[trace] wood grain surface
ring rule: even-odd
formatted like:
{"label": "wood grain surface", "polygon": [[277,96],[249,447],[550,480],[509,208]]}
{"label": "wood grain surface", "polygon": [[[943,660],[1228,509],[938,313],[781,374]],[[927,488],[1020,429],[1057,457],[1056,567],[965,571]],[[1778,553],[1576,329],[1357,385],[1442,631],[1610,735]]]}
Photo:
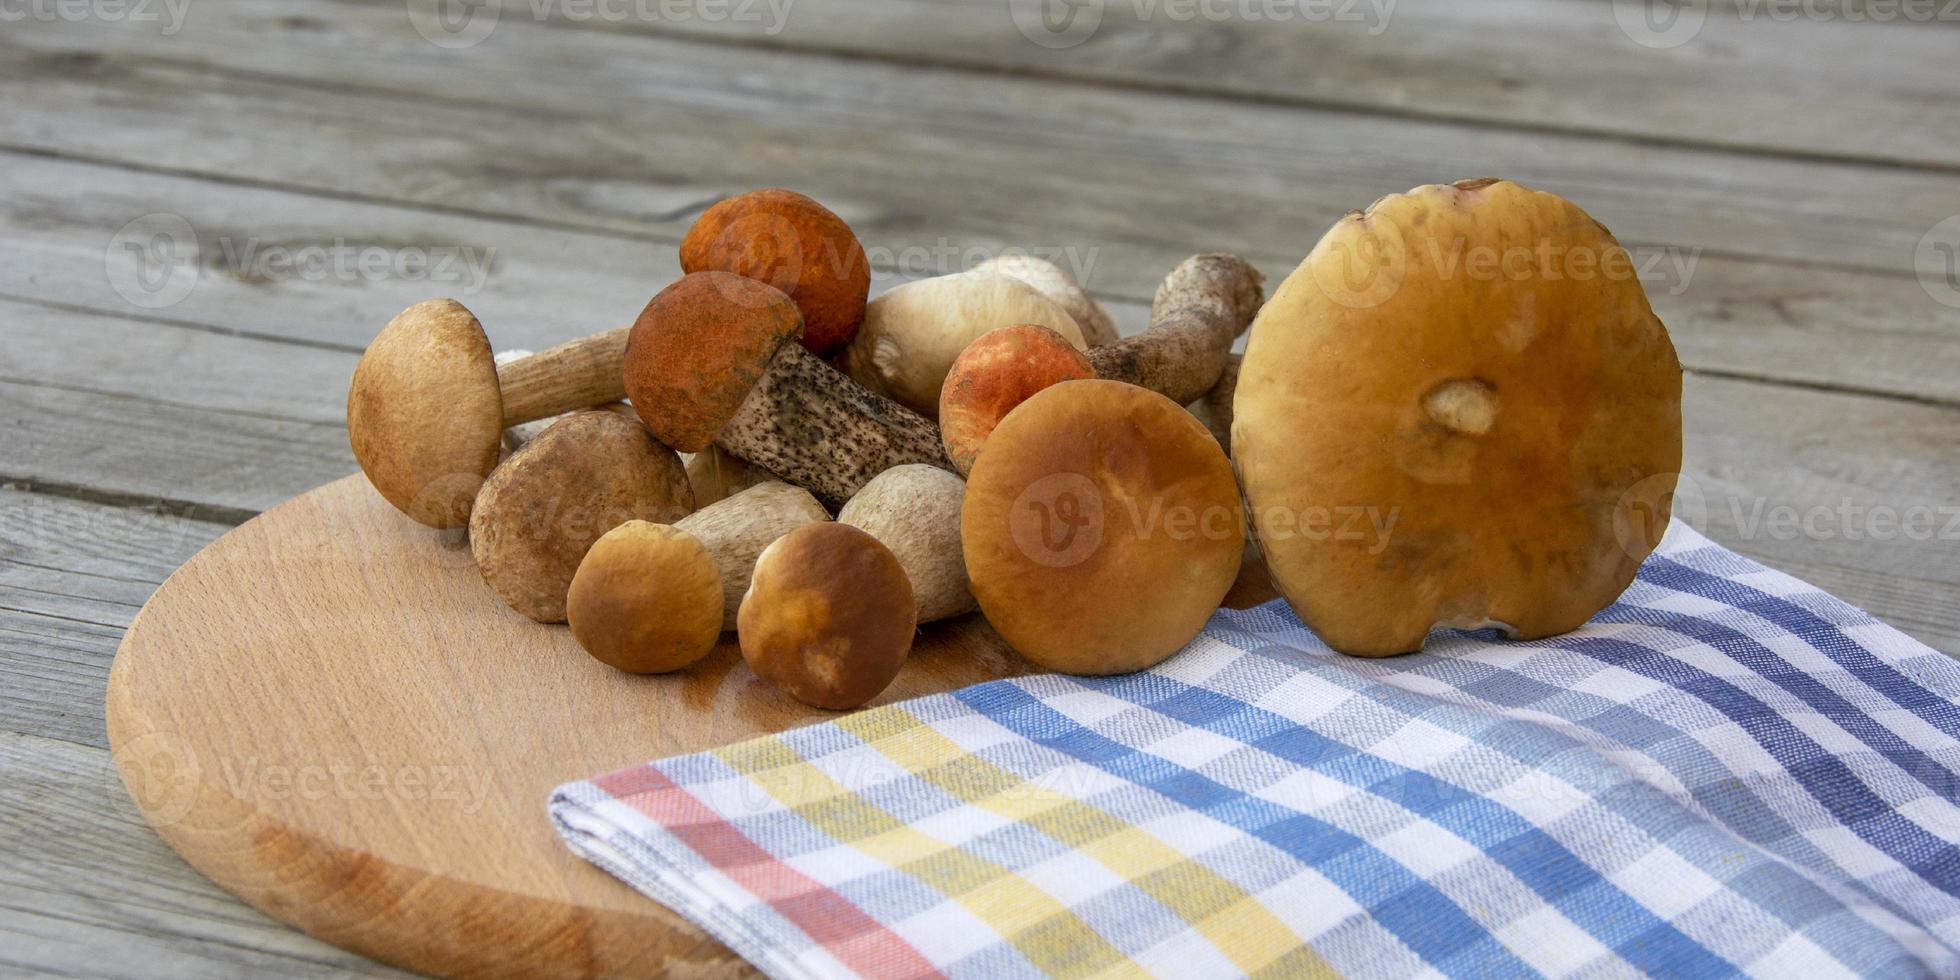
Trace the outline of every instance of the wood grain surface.
{"label": "wood grain surface", "polygon": [[[707,5],[651,20],[575,18],[568,5],[506,3],[495,34],[468,50],[426,44],[399,0],[196,0],[178,28],[130,17],[25,17],[0,34],[0,409],[0,816],[0,974],[182,978],[381,975],[393,971],[293,930],[232,899],[179,860],[140,820],[114,777],[102,717],[109,662],[134,612],[171,571],[232,526],[353,469],[340,428],[347,373],[374,329],[407,304],[444,293],[465,299],[500,345],[540,348],[628,318],[674,273],[673,244],[708,203],[756,185],[798,186],[844,213],[875,253],[875,291],[1009,246],[1066,248],[1129,333],[1160,274],[1193,250],[1229,247],[1282,276],[1340,212],[1419,182],[1500,173],[1574,196],[1638,250],[1697,260],[1691,275],[1649,283],[1688,369],[1688,467],[1707,504],[1701,529],[1725,545],[1824,586],[1946,652],[1960,652],[1960,535],[1876,540],[1842,521],[1791,534],[1766,515],[1960,509],[1960,308],[1915,270],[1915,247],[1960,208],[1955,73],[1943,70],[1960,20],[1874,22],[1875,3],[1825,0],[1795,19],[1732,0],[1711,0],[1695,40],[1664,51],[1638,45],[1616,25],[1613,0],[1399,0],[1385,31],[1340,21],[1185,17],[1111,0],[1096,36],[1066,51],[1034,46],[1014,26],[1006,0],[796,0],[782,29],[709,18]],[[338,246],[397,253],[443,246],[490,250],[485,278],[309,277],[238,261],[243,249]],[[183,217],[200,243],[194,290],[170,303],[127,293],[121,229],[153,213]]]}
{"label": "wood grain surface", "polygon": [[[702,750],[834,716],[790,700],[752,675],[729,640],[701,665],[670,675],[636,677],[600,664],[579,649],[566,629],[535,624],[506,608],[480,579],[466,548],[399,515],[355,475],[283,504],[224,536],[175,572],[137,616],[119,650],[108,684],[106,720],[114,759],[139,808],[161,836],[202,873],[269,914],[338,945],[414,969],[445,974],[517,977],[651,975],[669,971],[740,972],[741,961],[671,914],[572,855],[545,819],[544,803],[553,786],[664,756]],[[881,704],[1025,672],[1027,666],[975,615],[927,627]]]}

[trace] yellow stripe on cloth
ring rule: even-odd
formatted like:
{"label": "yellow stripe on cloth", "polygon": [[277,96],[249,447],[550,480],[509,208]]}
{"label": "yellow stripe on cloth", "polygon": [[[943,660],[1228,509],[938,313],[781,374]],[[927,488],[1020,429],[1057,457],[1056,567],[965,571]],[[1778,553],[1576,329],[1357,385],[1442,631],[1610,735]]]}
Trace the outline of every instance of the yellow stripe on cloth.
{"label": "yellow stripe on cloth", "polygon": [[[817,829],[945,894],[996,930],[1038,969],[1055,976],[1143,976],[1129,959],[1064,904],[1002,866],[915,830],[857,795],[808,762],[776,737],[768,737],[717,750],[714,754]],[[886,707],[865,714],[897,713],[905,724],[924,726],[897,708]]]}
{"label": "yellow stripe on cloth", "polygon": [[1099,808],[1029,782],[973,754],[926,723],[881,712],[868,712],[839,719],[834,725],[872,746],[905,770],[963,801],[1033,828],[1101,863],[1188,923],[1246,974],[1253,974],[1286,958],[1291,976],[1338,977],[1337,973],[1266,907],[1233,882],[1151,834]]}

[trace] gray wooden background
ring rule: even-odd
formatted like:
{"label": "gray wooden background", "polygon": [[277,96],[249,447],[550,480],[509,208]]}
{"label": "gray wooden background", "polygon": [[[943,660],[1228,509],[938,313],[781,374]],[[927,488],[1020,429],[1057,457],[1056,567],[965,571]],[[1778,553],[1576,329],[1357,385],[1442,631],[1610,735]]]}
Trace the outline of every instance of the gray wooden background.
{"label": "gray wooden background", "polygon": [[873,290],[1017,248],[1059,258],[1136,330],[1155,280],[1191,251],[1233,249],[1279,278],[1340,213],[1420,183],[1499,174],[1576,198],[1650,264],[1649,289],[1687,364],[1689,517],[1716,540],[1838,592],[1941,650],[1960,653],[1960,78],[1960,3],[1955,0],[1681,0],[1672,22],[1626,0],[1057,0],[700,0],[486,0],[468,16],[430,0],[10,0],[0,18],[0,789],[0,973],[190,977],[388,972],[272,923],[195,875],[146,830],[113,775],[101,716],[104,679],[123,628],[158,583],[199,548],[264,508],[354,470],[341,425],[346,378],[371,333],[409,302],[450,294],[476,310],[500,346],[537,347],[626,321],[675,273],[677,237],[709,202],[753,186],[788,185],[818,197],[856,226],[879,269]]}

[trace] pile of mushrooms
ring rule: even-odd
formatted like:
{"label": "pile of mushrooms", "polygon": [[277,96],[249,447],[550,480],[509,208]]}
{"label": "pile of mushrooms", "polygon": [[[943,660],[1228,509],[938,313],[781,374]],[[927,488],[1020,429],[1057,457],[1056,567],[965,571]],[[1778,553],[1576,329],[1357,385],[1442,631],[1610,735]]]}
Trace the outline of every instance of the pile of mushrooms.
{"label": "pile of mushrooms", "polygon": [[[411,519],[435,528],[466,527],[484,581],[514,610],[540,623],[563,623],[596,660],[634,674],[682,670],[704,659],[730,629],[754,673],[807,704],[841,710],[874,700],[901,670],[920,625],[980,611],[1033,664],[1078,675],[1120,673],[1149,667],[1190,643],[1237,579],[1249,531],[1256,533],[1279,590],[1335,649],[1365,655],[1415,650],[1431,627],[1497,625],[1527,637],[1576,627],[1623,588],[1659,533],[1625,534],[1626,497],[1679,467],[1679,366],[1637,282],[1455,279],[1428,258],[1443,238],[1505,248],[1532,234],[1570,248],[1618,249],[1608,233],[1570,203],[1497,181],[1420,189],[1342,221],[1264,307],[1261,274],[1239,257],[1214,252],[1186,259],[1159,286],[1146,331],[1120,339],[1107,312],[1060,267],[1022,255],[894,288],[871,300],[865,252],[845,221],[812,199],[786,190],[753,191],[708,208],[679,247],[684,274],[653,297],[633,323],[537,354],[494,355],[480,322],[452,299],[417,303],[385,326],[357,366],[348,398],[349,441],[378,494]],[[1281,533],[1286,513],[1374,505],[1400,515],[1388,542],[1371,553],[1343,539]],[[1363,237],[1393,238],[1393,287],[1356,298],[1340,264]],[[1252,328],[1243,360],[1230,350]]]}

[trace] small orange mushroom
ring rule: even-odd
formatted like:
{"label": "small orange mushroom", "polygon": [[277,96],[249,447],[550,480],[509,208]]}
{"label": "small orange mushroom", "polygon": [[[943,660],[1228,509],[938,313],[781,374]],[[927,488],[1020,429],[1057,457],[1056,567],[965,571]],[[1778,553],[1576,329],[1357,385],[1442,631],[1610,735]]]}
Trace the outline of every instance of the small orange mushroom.
{"label": "small orange mushroom", "polygon": [[1063,380],[1094,378],[1094,370],[1084,354],[1059,333],[1040,325],[1022,324],[993,329],[972,342],[954,361],[941,390],[939,412],[942,439],[949,458],[962,475],[969,474],[983,444],[1002,418],[1034,393]]}

